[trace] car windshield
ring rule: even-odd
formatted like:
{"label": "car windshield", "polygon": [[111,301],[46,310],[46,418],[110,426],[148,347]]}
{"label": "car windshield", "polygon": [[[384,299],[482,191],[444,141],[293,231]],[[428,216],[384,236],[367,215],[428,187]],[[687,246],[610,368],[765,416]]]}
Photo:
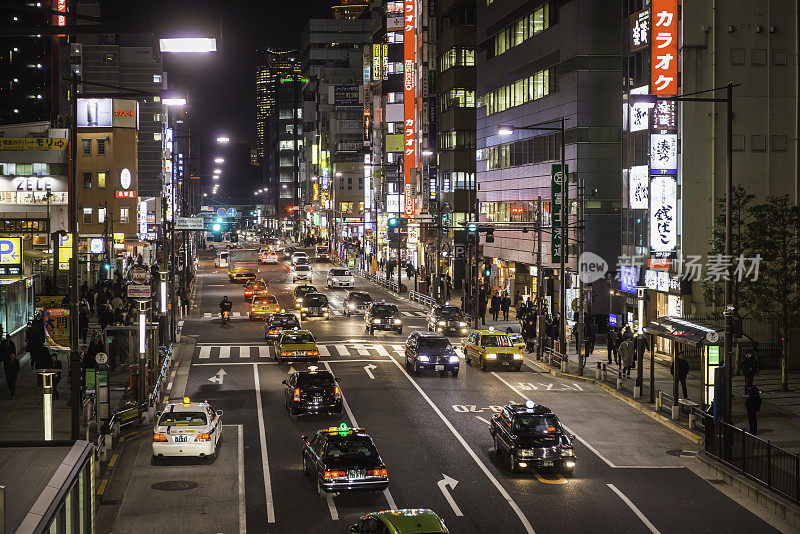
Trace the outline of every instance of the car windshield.
{"label": "car windshield", "polygon": [[317,386],[334,385],[333,377],[329,372],[326,371],[322,372],[304,372],[298,373],[297,380],[297,386]]}
{"label": "car windshield", "polygon": [[509,333],[508,336],[511,342],[514,343],[522,341],[522,335],[518,333]]}
{"label": "car windshield", "polygon": [[373,306],[373,314],[378,315],[399,315],[399,311],[395,305],[387,304],[377,304]]}
{"label": "car windshield", "polygon": [[182,411],[178,412],[169,412],[162,414],[159,424],[161,426],[201,426],[207,424],[206,414],[202,412],[187,412]]}
{"label": "car windshield", "polygon": [[331,269],[330,274],[333,276],[350,276],[350,272],[346,269]]}
{"label": "car windshield", "polygon": [[350,293],[348,297],[352,302],[362,304],[367,303],[372,301],[371,296],[367,293]]}
{"label": "car windshield", "polygon": [[295,289],[295,295],[300,296],[304,295],[307,293],[315,292],[317,291],[315,287],[313,286],[307,285],[305,286],[300,286]]}
{"label": "car windshield", "polygon": [[313,307],[325,306],[328,304],[328,300],[326,296],[321,294],[314,294],[308,295],[304,298],[303,304],[307,306],[315,306]]}
{"label": "car windshield", "polygon": [[518,435],[536,435],[541,434],[554,433],[559,430],[558,418],[554,415],[518,414],[514,419],[514,433]]}
{"label": "car windshield", "polygon": [[270,326],[273,327],[292,328],[300,325],[296,318],[292,317],[278,317],[270,320]]}
{"label": "car windshield", "polygon": [[298,251],[294,253],[297,258],[302,257],[303,257],[307,256],[306,252]]}
{"label": "car windshield", "polygon": [[446,349],[451,347],[450,343],[448,339],[443,337],[434,337],[422,336],[419,340],[419,348],[426,349]]}
{"label": "car windshield", "polygon": [[307,332],[303,333],[285,333],[281,339],[281,344],[293,344],[314,343],[315,340],[312,334]]}
{"label": "car windshield", "polygon": [[481,346],[486,347],[510,347],[510,341],[507,335],[503,334],[496,335],[481,335]]}
{"label": "car windshield", "polygon": [[325,453],[327,459],[337,460],[348,459],[355,460],[373,458],[378,456],[377,451],[371,441],[365,438],[353,438],[353,439],[329,441]]}
{"label": "car windshield", "polygon": [[299,267],[299,265],[310,265],[310,260],[306,257],[299,257],[296,259],[296,263]]}
{"label": "car windshield", "polygon": [[456,307],[445,307],[438,310],[438,316],[445,319],[458,319],[461,315],[461,310]]}
{"label": "car windshield", "polygon": [[307,272],[311,270],[311,268],[309,265],[301,264],[296,267],[296,271],[302,271]]}

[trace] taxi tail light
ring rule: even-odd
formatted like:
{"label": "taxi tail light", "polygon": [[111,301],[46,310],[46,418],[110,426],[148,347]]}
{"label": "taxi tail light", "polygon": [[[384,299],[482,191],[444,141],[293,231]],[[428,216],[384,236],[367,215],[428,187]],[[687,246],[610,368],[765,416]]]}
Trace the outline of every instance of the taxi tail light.
{"label": "taxi tail light", "polygon": [[153,436],[153,442],[166,442],[168,441],[167,437],[163,434],[158,433],[154,433]]}
{"label": "taxi tail light", "polygon": [[319,356],[319,352],[315,350],[311,350],[306,352],[306,354],[309,356]]}
{"label": "taxi tail light", "polygon": [[381,468],[377,469],[369,470],[368,473],[370,476],[381,477],[386,477],[388,476],[388,472],[386,468]]}
{"label": "taxi tail light", "polygon": [[254,312],[256,311],[256,308],[255,307],[251,307],[251,310],[249,311]]}
{"label": "taxi tail light", "polygon": [[341,391],[339,387],[338,386],[334,386],[334,395],[335,399],[340,399],[341,397]]}
{"label": "taxi tail light", "polygon": [[280,353],[282,357],[288,357],[293,355],[293,352],[291,351],[283,351]]}
{"label": "taxi tail light", "polygon": [[211,440],[209,433],[201,433],[196,436],[195,441],[198,442],[206,442]]}
{"label": "taxi tail light", "polygon": [[298,388],[297,387],[294,391],[293,400],[299,402],[300,400],[300,389]]}
{"label": "taxi tail light", "polygon": [[324,473],[324,478],[328,479],[333,478],[339,478],[347,476],[345,471],[327,470]]}
{"label": "taxi tail light", "polygon": [[269,330],[269,334],[271,335],[275,335],[279,334],[279,330]]}

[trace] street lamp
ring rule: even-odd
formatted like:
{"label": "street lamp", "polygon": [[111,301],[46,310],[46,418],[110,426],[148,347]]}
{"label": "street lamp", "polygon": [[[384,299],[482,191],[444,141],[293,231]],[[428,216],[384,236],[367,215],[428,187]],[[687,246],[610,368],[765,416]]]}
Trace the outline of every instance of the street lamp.
{"label": "street lamp", "polygon": [[216,138],[217,143],[222,144],[227,144],[230,142],[230,138],[226,136],[220,136]]}
{"label": "street lamp", "polygon": [[170,97],[166,98],[161,98],[161,104],[168,106],[185,106],[187,102],[186,98],[176,97]]}
{"label": "street lamp", "polygon": [[224,163],[225,159],[221,157],[217,157],[214,159],[214,163],[219,164],[220,164]]}
{"label": "street lamp", "polygon": [[163,38],[159,39],[159,47],[161,52],[178,53],[205,53],[217,51],[217,43],[215,38],[201,37],[179,37],[177,38]]}

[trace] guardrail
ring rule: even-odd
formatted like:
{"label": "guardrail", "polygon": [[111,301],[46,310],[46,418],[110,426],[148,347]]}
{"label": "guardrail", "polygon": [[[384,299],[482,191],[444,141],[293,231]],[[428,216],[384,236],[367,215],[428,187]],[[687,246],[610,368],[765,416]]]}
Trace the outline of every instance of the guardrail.
{"label": "guardrail", "polygon": [[721,421],[714,423],[711,415],[706,413],[705,418],[706,423],[705,442],[704,446],[706,454],[736,469],[743,475],[759,483],[774,492],[800,505],[800,454],[794,454],[777,447],[770,442],[757,437],[742,429]]}
{"label": "guardrail", "polygon": [[569,361],[567,355],[561,353],[550,347],[544,347],[542,357],[545,362],[552,367],[556,367],[565,373],[569,373]]}
{"label": "guardrail", "polygon": [[[168,371],[171,363],[171,359],[173,352],[173,346],[171,343],[164,353],[163,361],[158,375],[155,380],[152,393],[148,397],[148,406],[153,406],[156,404],[160,394],[160,389],[162,382]],[[159,353],[161,353],[161,348],[159,348]]]}
{"label": "guardrail", "polygon": [[408,294],[408,298],[413,301],[423,305],[429,308],[431,308],[436,304],[436,300],[428,295],[412,290]]}

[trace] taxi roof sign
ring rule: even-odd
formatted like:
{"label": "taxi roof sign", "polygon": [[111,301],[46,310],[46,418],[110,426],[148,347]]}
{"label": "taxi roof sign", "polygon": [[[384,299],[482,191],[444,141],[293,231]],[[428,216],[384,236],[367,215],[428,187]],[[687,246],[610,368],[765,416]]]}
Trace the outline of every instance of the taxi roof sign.
{"label": "taxi roof sign", "polygon": [[186,405],[190,404],[190,398],[185,396],[182,399],[184,405]]}

